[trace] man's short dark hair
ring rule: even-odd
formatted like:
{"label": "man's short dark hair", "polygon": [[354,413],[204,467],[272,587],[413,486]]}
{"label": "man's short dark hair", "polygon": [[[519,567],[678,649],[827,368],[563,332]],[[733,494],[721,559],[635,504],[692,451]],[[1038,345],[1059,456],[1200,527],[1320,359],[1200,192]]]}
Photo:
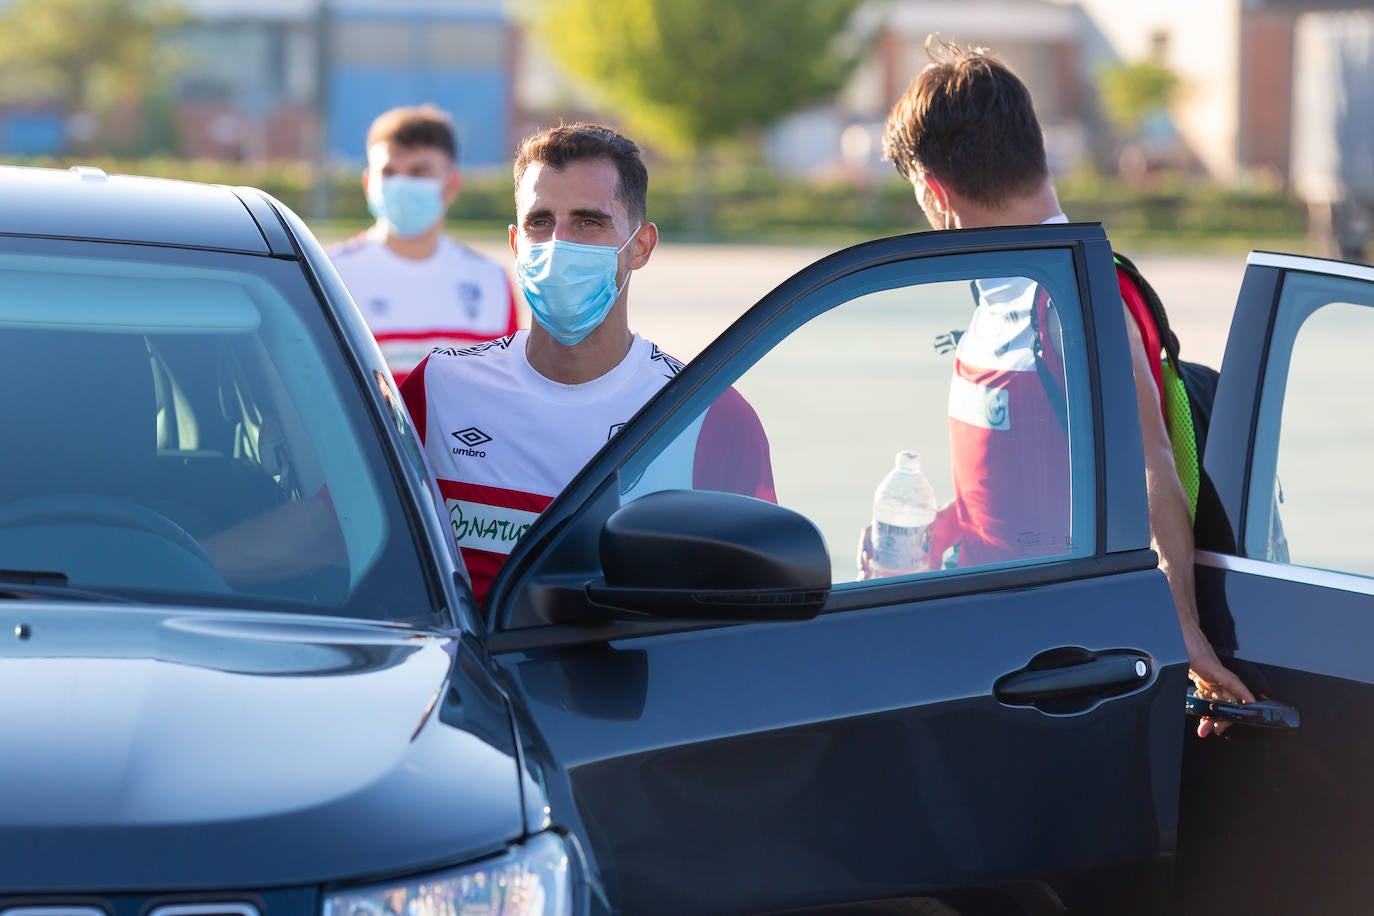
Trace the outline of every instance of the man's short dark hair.
{"label": "man's short dark hair", "polygon": [[1033,191],[1049,177],[1043,135],[1028,88],[1005,64],[982,49],[965,49],[932,35],[927,38],[924,47],[933,62],[915,78],[890,113],[884,133],[884,154],[904,177],[929,172],[960,195],[983,206],[1002,207],[1010,199]]}
{"label": "man's short dark hair", "polygon": [[450,115],[431,104],[393,108],[379,115],[371,124],[366,139],[366,145],[368,149],[379,143],[388,143],[401,147],[428,147],[440,149],[456,164],[458,157],[458,143]]}
{"label": "man's short dark hair", "polygon": [[618,131],[606,126],[587,122],[579,122],[546,129],[525,139],[517,151],[514,163],[514,180],[517,193],[524,173],[531,164],[538,163],[560,171],[572,162],[602,159],[610,160],[617,170],[618,178],[615,196],[623,205],[629,217],[642,223],[647,217],[647,199],[648,174],[637,145]]}

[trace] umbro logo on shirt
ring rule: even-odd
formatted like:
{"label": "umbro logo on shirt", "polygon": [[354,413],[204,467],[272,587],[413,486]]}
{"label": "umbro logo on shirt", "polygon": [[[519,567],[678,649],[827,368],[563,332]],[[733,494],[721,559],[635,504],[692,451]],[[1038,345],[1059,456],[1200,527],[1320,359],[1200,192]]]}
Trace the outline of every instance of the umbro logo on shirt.
{"label": "umbro logo on shirt", "polygon": [[472,457],[486,458],[486,452],[477,450],[477,447],[492,442],[493,438],[475,426],[450,433],[465,447],[452,447],[451,452],[455,455],[464,455]]}

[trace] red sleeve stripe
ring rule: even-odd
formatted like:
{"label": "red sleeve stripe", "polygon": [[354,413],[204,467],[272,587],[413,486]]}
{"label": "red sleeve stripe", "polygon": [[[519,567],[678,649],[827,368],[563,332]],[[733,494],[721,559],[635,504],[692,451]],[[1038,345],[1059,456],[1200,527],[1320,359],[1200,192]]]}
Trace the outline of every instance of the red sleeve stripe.
{"label": "red sleeve stripe", "polygon": [[427,368],[428,356],[406,375],[399,384],[400,391],[418,438],[422,445],[426,442],[427,414],[427,400],[424,382],[425,372]]}

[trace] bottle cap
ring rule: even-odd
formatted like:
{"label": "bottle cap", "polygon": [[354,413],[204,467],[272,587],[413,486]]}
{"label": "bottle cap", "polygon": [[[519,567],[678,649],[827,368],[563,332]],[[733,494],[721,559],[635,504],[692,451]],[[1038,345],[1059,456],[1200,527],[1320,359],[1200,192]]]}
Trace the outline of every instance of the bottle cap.
{"label": "bottle cap", "polygon": [[919,454],[913,451],[905,450],[897,453],[895,459],[895,468],[906,471],[919,471],[921,467],[920,462]]}

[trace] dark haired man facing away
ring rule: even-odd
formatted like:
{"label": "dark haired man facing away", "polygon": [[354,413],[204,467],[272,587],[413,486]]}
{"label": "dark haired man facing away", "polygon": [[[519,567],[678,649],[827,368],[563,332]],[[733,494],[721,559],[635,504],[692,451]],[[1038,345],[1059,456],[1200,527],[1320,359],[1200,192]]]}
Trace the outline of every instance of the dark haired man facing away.
{"label": "dark haired man facing away", "polygon": [[[925,43],[933,62],[914,80],[888,116],[883,151],[913,186],[924,215],[935,230],[1065,222],[1048,171],[1042,131],[1028,89],[1003,62],[981,50],[966,50],[932,36]],[[1253,694],[1220,660],[1199,626],[1193,576],[1193,537],[1189,503],[1177,474],[1152,372],[1139,329],[1127,310],[1127,323],[1143,438],[1152,545],[1170,584],[1190,662],[1190,676],[1202,696],[1233,702],[1253,702]],[[960,492],[959,465],[977,463],[977,456],[957,454],[961,437],[952,435],[956,498],[937,521],[932,539],[951,542],[978,525],[960,517],[969,514],[967,494]],[[1222,729],[1206,718],[1199,726],[1201,736]]]}

